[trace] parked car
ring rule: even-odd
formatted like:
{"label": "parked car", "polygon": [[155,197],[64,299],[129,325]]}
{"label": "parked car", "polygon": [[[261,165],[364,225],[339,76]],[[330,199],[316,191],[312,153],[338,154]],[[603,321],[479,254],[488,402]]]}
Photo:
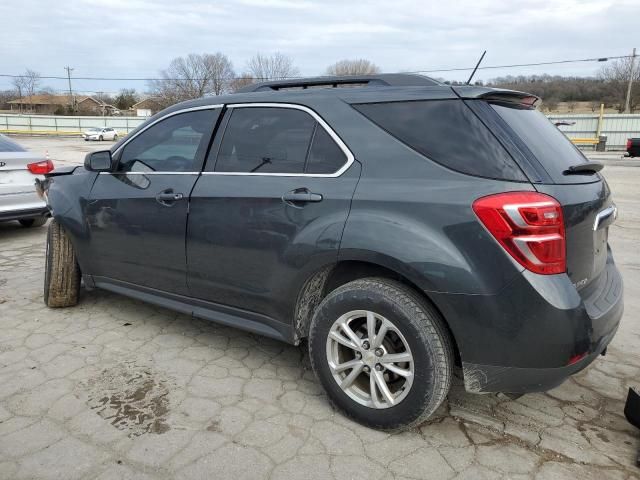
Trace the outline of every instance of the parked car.
{"label": "parked car", "polygon": [[590,162],[535,107],[537,97],[521,92],[469,86],[447,86],[425,77],[407,74],[310,79],[256,84],[234,95],[208,97],[175,105],[155,115],[110,149],[89,154],[84,166],[51,173],[41,187],[55,218],[49,227],[44,299],[51,308],[77,304],[81,277],[87,289],[100,288],[295,344],[307,339],[311,363],[331,402],[347,415],[368,426],[391,431],[418,424],[434,413],[448,393],[454,367],[460,365],[466,389],[473,393],[502,392],[517,394],[551,389],[604,354],[615,333],[623,311],[622,282],[608,243],[608,231],[617,213],[599,163]]}
{"label": "parked car", "polygon": [[627,153],[629,157],[633,157],[640,156],[640,138],[629,138],[631,139],[627,139],[626,148]]}
{"label": "parked car", "polygon": [[85,141],[94,140],[101,141],[105,140],[109,140],[118,141],[118,135],[116,131],[112,128],[108,127],[101,128],[97,127],[92,127],[83,132],[82,136]]}
{"label": "parked car", "polygon": [[20,145],[0,133],[0,221],[17,220],[22,226],[27,227],[41,226],[45,224],[49,216],[49,211],[45,202],[37,195],[35,185],[36,178],[44,179],[43,174],[53,171],[53,162],[28,151]]}

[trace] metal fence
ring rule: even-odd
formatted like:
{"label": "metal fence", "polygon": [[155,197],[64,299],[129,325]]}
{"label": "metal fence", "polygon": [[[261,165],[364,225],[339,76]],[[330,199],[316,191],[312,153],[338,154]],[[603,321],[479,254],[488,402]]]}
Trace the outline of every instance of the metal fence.
{"label": "metal fence", "polygon": [[48,135],[78,135],[89,127],[110,127],[115,129],[121,136],[128,133],[147,119],[144,117],[112,117],[90,116],[20,115],[14,114],[0,114],[0,133],[18,133]]}
{"label": "metal fence", "polygon": [[[115,117],[61,116],[0,114],[0,133],[12,133],[66,135],[78,135],[84,130],[90,127],[111,127],[117,130],[121,136],[126,134],[145,121],[146,117]],[[570,138],[588,138],[595,139],[598,134],[607,136],[607,150],[619,150],[625,148],[627,138],[640,137],[640,114],[606,114],[601,116],[597,114],[554,114],[548,116],[555,122],[559,121],[576,122],[572,125],[558,127]]]}
{"label": "metal fence", "polygon": [[[559,121],[576,122],[572,125],[563,125],[559,126],[560,130],[564,132],[569,138],[596,138],[599,134],[607,137],[606,150],[621,150],[625,149],[627,138],[640,137],[640,114],[604,114],[600,120],[600,114],[595,114],[557,114],[549,115],[550,119],[555,122]],[[600,122],[600,129],[598,127]]]}

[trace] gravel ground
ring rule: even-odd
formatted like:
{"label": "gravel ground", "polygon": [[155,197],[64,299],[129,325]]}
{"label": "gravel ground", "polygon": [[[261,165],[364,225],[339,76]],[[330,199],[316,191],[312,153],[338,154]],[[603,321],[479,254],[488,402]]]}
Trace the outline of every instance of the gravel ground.
{"label": "gravel ground", "polygon": [[[24,229],[13,222],[0,224],[0,479],[44,478],[159,479],[213,478],[218,479],[439,479],[462,478],[619,479],[640,478],[640,470],[633,464],[640,445],[640,433],[625,422],[622,412],[628,386],[640,383],[640,248],[640,168],[608,165],[605,171],[622,215],[611,229],[611,245],[625,279],[625,315],[618,334],[605,357],[548,394],[529,394],[515,401],[491,395],[467,395],[458,380],[436,417],[413,431],[390,435],[361,427],[332,410],[311,371],[305,350],[100,291],[82,292],[78,307],[49,311],[42,302],[45,228]],[[32,150],[47,149],[54,161],[78,162],[85,150],[100,147],[77,139],[19,139]]]}

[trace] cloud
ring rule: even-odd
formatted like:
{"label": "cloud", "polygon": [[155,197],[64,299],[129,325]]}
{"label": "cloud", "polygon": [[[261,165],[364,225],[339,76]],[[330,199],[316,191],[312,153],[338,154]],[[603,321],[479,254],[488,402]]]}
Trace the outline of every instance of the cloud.
{"label": "cloud", "polygon": [[[0,32],[2,55],[0,73],[19,73],[28,67],[47,75],[64,75],[64,65],[73,66],[75,76],[136,77],[156,76],[174,57],[188,54],[221,51],[230,57],[239,72],[254,53],[280,51],[293,57],[303,74],[312,75],[321,74],[329,64],[343,58],[368,58],[386,71],[408,71],[473,65],[483,49],[488,49],[485,65],[529,62],[626,54],[632,49],[631,41],[640,12],[640,4],[634,0],[514,0],[497,4],[494,0],[462,0],[448,3],[416,0],[322,1],[300,0],[240,0],[236,2],[212,2],[207,0],[82,0],[60,3],[47,0],[6,0],[0,3],[0,18],[6,19]],[[145,90],[144,82],[93,82],[76,80],[76,89],[112,91],[127,85]],[[589,75],[595,73],[598,64],[571,64],[543,69],[548,73]],[[480,79],[506,74],[542,73],[541,69],[524,68],[502,71],[479,71]],[[64,81],[46,80],[46,84],[58,89],[66,88]],[[467,72],[436,75],[454,79],[465,78]],[[0,88],[7,88],[9,80],[0,78]]]}

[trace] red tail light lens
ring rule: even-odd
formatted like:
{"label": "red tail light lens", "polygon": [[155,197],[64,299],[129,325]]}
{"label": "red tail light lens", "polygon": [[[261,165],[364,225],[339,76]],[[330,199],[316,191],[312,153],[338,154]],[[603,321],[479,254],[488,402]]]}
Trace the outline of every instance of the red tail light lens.
{"label": "red tail light lens", "polygon": [[629,150],[631,149],[632,143],[631,139],[627,139],[626,145],[626,149]]}
{"label": "red tail light lens", "polygon": [[33,174],[45,174],[51,172],[54,168],[53,162],[50,160],[45,160],[43,161],[31,163],[27,165],[28,170]]}
{"label": "red tail light lens", "polygon": [[564,222],[561,206],[553,197],[535,192],[507,192],[480,198],[474,202],[472,208],[483,224],[509,254],[524,267],[533,272],[540,274],[558,274],[566,271],[566,246]]}

